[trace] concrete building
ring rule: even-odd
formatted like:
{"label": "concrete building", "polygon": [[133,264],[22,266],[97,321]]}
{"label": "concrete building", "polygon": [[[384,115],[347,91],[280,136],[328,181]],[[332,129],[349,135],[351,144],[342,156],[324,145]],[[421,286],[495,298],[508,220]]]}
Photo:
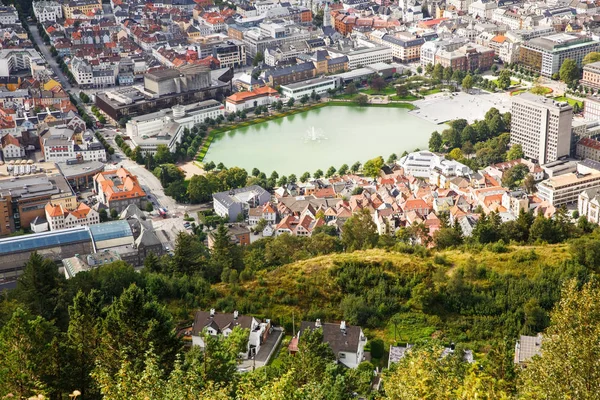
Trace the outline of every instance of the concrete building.
{"label": "concrete building", "polygon": [[12,4],[7,6],[0,6],[0,25],[14,25],[19,23],[19,18],[18,13],[16,9]]}
{"label": "concrete building", "polygon": [[51,173],[47,174],[37,174],[21,176],[8,176],[0,179],[0,235],[6,235],[25,228],[29,228],[30,224],[36,217],[45,218],[45,207],[48,202],[59,204],[67,210],[73,210],[77,205],[76,196],[68,183],[62,175]]}
{"label": "concrete building", "polygon": [[257,106],[268,105],[279,99],[279,92],[271,87],[266,86],[264,87],[260,87],[251,91],[246,91],[238,92],[226,98],[225,105],[227,112],[232,113],[239,111],[256,108]]}
{"label": "concrete building", "polygon": [[281,85],[281,91],[282,95],[287,98],[293,98],[297,100],[306,95],[310,96],[314,92],[319,95],[323,95],[330,89],[335,89],[338,85],[339,80],[333,77],[321,77],[302,82],[295,83],[288,85]]}
{"label": "concrete building", "polygon": [[84,88],[101,88],[113,86],[116,84],[116,79],[119,72],[119,64],[111,61],[100,61],[96,63],[91,63],[82,58],[74,57],[71,61],[69,67],[78,85]]}
{"label": "concrete building", "polygon": [[577,142],[576,149],[576,157],[580,159],[590,159],[594,161],[600,161],[600,141],[590,138],[582,138]]}
{"label": "concrete building", "polygon": [[72,0],[70,1],[66,1],[62,4],[63,10],[63,14],[65,19],[70,19],[74,18],[74,14],[77,10],[81,14],[85,15],[93,11],[98,9],[102,10],[102,4],[101,0]]}
{"label": "concrete building", "polygon": [[104,170],[105,162],[99,161],[68,160],[70,161],[56,163],[57,168],[74,190],[79,190],[93,187],[93,180],[96,175]]}
{"label": "concrete building", "polygon": [[578,202],[579,195],[586,190],[600,188],[600,163],[589,160],[585,160],[577,164],[577,171],[561,175],[542,181],[538,186],[538,197],[557,207]]}
{"label": "concrete building", "polygon": [[552,77],[552,75],[559,72],[561,66],[566,59],[571,59],[575,61],[581,69],[583,59],[588,53],[600,50],[600,43],[586,36],[579,36],[563,33],[559,33],[547,36],[535,38],[525,42],[520,46],[519,62],[536,72],[546,77]]}
{"label": "concrete building", "polygon": [[445,40],[430,41],[426,42],[421,46],[420,53],[420,64],[424,67],[430,64],[435,66],[435,57],[437,52],[441,50],[449,52],[453,52],[462,46],[468,43],[467,39],[463,37],[453,37],[453,38]]}
{"label": "concrete building", "polygon": [[596,62],[585,65],[583,68],[583,75],[580,83],[585,87],[596,89],[600,89],[600,62]]}
{"label": "concrete building", "polygon": [[145,154],[155,154],[159,145],[163,144],[167,146],[171,152],[175,152],[177,144],[180,143],[185,129],[192,129],[195,125],[203,123],[208,118],[215,119],[221,115],[224,115],[224,106],[219,102],[215,100],[207,100],[202,102],[186,105],[176,105],[170,108],[153,113],[147,114],[132,118],[126,125],[126,131],[134,146],[139,146]]}
{"label": "concrete building", "polygon": [[439,64],[446,68],[450,67],[454,70],[469,71],[474,71],[478,69],[482,71],[490,69],[494,62],[494,57],[495,53],[493,49],[472,43],[460,47],[453,51],[449,51],[440,49],[435,53],[435,58],[434,65]]}
{"label": "concrete building", "polygon": [[73,257],[65,258],[62,261],[65,278],[68,279],[73,278],[78,272],[89,271],[107,264],[121,260],[120,256],[117,252],[106,249],[100,252],[88,254],[77,254]]}
{"label": "concrete building", "polygon": [[376,31],[370,34],[371,40],[376,44],[388,47],[392,50],[393,59],[400,62],[413,62],[419,60],[421,52],[421,46],[425,43],[425,39],[405,32],[395,35],[386,34],[382,31]]}
{"label": "concrete building", "polygon": [[42,24],[47,21],[57,22],[55,21],[63,17],[62,11],[62,6],[59,2],[55,1],[38,1],[32,3],[33,12],[38,22]]}
{"label": "concrete building", "polygon": [[270,201],[271,194],[259,186],[255,185],[237,189],[226,192],[213,193],[213,206],[216,214],[222,217],[227,218],[231,221],[235,221],[240,213],[246,214],[250,208],[254,208],[264,204]]}
{"label": "concrete building", "polygon": [[83,203],[79,203],[76,209],[72,210],[67,210],[60,204],[56,204],[48,203],[45,207],[46,220],[49,225],[49,230],[53,231],[55,230],[71,228],[79,226],[87,226],[100,223],[99,213]]}
{"label": "concrete building", "polygon": [[474,18],[478,18],[487,20],[491,20],[495,9],[498,8],[498,4],[494,1],[477,0],[468,6],[468,14]]}
{"label": "concrete building", "polygon": [[222,68],[237,68],[246,65],[247,61],[246,48],[243,42],[232,39],[213,47],[212,52],[213,57],[218,59]]}
{"label": "concrete building", "polygon": [[65,125],[57,125],[50,128],[40,139],[42,143],[42,153],[46,161],[55,162],[64,162],[77,160],[84,161],[97,161],[106,162],[107,158],[106,151],[101,143],[96,139],[94,135],[88,134],[87,135],[77,134]]}
{"label": "concrete building", "polygon": [[151,72],[146,74],[144,78],[144,83],[145,89],[159,96],[163,96],[171,94],[193,91],[203,89],[211,85],[210,70],[206,67],[199,65],[188,64],[176,69],[164,69]]}
{"label": "concrete building", "polygon": [[442,186],[446,186],[447,178],[457,176],[467,176],[473,173],[471,169],[465,165],[453,160],[446,160],[444,156],[438,155],[429,151],[420,151],[411,153],[401,158],[397,163],[404,169],[404,173],[418,178],[429,179],[437,182]]}
{"label": "concrete building", "polygon": [[348,69],[353,70],[367,65],[379,63],[391,63],[393,59],[393,52],[391,47],[383,46],[368,46],[365,45],[361,46],[345,48],[340,49],[331,47],[325,48],[332,57],[339,57],[346,56],[348,59]]}
{"label": "concrete building", "polygon": [[595,121],[600,120],[600,98],[596,96],[587,96],[587,97],[584,103],[584,109],[583,114],[585,119],[589,121]]}
{"label": "concrete building", "polygon": [[512,103],[511,112],[512,116],[510,137],[511,145],[520,144],[526,157],[535,160],[542,165],[548,163],[570,154],[571,142],[572,108],[568,103],[555,101],[542,96],[538,96],[528,93],[512,97]]}
{"label": "concrete building", "polygon": [[124,168],[120,168],[117,170],[105,171],[96,175],[94,179],[94,188],[98,194],[100,201],[110,209],[114,209],[120,212],[132,204],[136,205],[138,208],[143,209],[146,202],[146,194],[139,184],[137,177]]}
{"label": "concrete building", "polygon": [[33,48],[9,48],[0,50],[0,77],[9,77],[13,72],[18,71],[29,70],[33,76],[34,74],[34,70],[37,65],[45,65],[46,63],[45,59]]}
{"label": "concrete building", "polygon": [[19,159],[25,157],[25,149],[18,139],[10,134],[6,134],[0,141],[2,150],[2,156],[4,161],[15,159]]}

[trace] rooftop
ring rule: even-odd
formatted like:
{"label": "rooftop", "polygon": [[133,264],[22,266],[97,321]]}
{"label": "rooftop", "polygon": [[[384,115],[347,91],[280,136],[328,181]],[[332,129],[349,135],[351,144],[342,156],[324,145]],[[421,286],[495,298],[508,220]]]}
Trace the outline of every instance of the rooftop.
{"label": "rooftop", "polygon": [[85,226],[55,231],[38,233],[0,239],[0,255],[4,255],[13,253],[30,252],[44,248],[50,248],[58,246],[64,246],[84,242],[91,242],[91,236],[88,227]]}

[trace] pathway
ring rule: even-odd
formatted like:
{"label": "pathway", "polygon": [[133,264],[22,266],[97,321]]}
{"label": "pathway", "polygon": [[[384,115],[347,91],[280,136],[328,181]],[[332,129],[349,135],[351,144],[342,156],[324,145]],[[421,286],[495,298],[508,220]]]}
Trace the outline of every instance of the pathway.
{"label": "pathway", "polygon": [[42,38],[38,29],[37,25],[32,23],[28,25],[33,39],[38,46],[44,57],[57,77],[58,81],[66,91],[69,91],[72,87],[68,79],[62,71],[55,59],[51,54],[48,46],[44,42]]}

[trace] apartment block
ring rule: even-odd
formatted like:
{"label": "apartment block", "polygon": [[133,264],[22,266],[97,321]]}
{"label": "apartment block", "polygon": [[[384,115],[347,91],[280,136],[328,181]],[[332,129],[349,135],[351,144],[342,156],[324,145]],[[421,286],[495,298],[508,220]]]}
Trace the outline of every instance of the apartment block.
{"label": "apartment block", "polygon": [[542,200],[546,200],[551,204],[556,207],[569,204],[577,203],[580,195],[583,191],[600,188],[600,163],[590,160],[584,160],[578,164],[576,172],[569,173],[561,175],[542,181],[538,186],[538,195]]}
{"label": "apartment block", "polygon": [[582,79],[580,82],[583,86],[595,89],[600,89],[600,62],[595,62],[585,65],[583,68],[583,74]]}
{"label": "apartment block", "polygon": [[520,144],[526,157],[537,161],[542,165],[556,160],[561,157],[569,155],[571,146],[572,108],[568,103],[555,101],[542,96],[538,96],[528,93],[512,97],[511,117],[511,145]]}

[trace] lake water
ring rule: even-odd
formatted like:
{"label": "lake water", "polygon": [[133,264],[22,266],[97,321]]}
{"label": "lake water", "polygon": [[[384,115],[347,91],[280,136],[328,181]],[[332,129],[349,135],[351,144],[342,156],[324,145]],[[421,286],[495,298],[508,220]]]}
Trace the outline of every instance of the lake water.
{"label": "lake water", "polygon": [[407,109],[380,107],[362,107],[328,106],[223,133],[214,139],[203,162],[213,161],[217,164],[222,161],[226,167],[238,166],[250,171],[255,167],[269,175],[274,170],[281,175],[295,174],[299,176],[306,171],[312,173],[318,169],[325,171],[331,166],[338,168],[345,163],[351,165],[357,161],[363,163],[367,160],[381,155],[385,159],[394,152],[399,156],[405,151],[412,151],[416,148],[426,149],[431,132],[438,129],[437,125],[410,114]]}

